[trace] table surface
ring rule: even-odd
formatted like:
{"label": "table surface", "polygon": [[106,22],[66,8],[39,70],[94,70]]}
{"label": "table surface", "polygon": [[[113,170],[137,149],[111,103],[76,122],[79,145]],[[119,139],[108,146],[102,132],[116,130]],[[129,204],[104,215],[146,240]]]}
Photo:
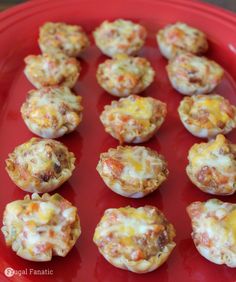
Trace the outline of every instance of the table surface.
{"label": "table surface", "polygon": [[[201,2],[205,2],[220,6],[226,9],[236,12],[236,0],[204,0]],[[1,1],[0,6],[0,10],[4,10],[10,7],[20,3],[27,2],[24,0],[0,0]],[[38,0],[34,0],[36,1]],[[188,0],[190,1],[192,0]]]}

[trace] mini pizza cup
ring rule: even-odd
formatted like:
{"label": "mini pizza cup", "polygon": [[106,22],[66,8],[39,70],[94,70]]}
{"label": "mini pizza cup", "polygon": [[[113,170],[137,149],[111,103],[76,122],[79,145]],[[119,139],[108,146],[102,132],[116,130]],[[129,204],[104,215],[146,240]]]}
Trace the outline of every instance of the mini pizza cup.
{"label": "mini pizza cup", "polygon": [[187,207],[187,211],[192,223],[192,227],[193,231],[191,234],[195,245],[199,253],[208,260],[216,264],[222,265],[224,264],[229,267],[236,268],[236,251],[235,247],[236,241],[236,227],[235,223],[236,213],[236,204],[229,203],[221,201],[217,199],[211,199],[206,202],[193,202]]}
{"label": "mini pizza cup", "polygon": [[42,193],[53,191],[60,186],[70,178],[75,167],[75,157],[73,153],[68,151],[67,147],[62,144],[61,142],[50,139],[33,138],[28,141],[16,147],[12,153],[11,153],[6,161],[6,171],[13,182],[20,188],[25,191],[33,193],[35,192]]}
{"label": "mini pizza cup", "polygon": [[81,26],[77,25],[71,25],[59,22],[55,23],[56,22],[47,22],[42,26],[40,28],[39,39],[38,41],[40,48],[43,53],[53,54],[61,52],[70,57],[76,57],[80,55],[89,45],[89,41],[88,37]]}
{"label": "mini pizza cup", "polygon": [[123,196],[133,198],[141,198],[156,190],[167,178],[169,172],[167,167],[167,163],[164,157],[156,152],[146,147],[140,146],[118,146],[116,149],[112,148],[108,150],[108,152],[101,154],[99,162],[97,166],[97,170],[105,183],[112,191]]}
{"label": "mini pizza cup", "polygon": [[221,81],[224,75],[224,71],[220,65],[215,62],[204,57],[199,57],[194,55],[190,53],[184,53],[176,56],[170,60],[167,66],[167,71],[169,79],[171,83],[172,87],[180,93],[184,95],[206,94],[211,92]]}
{"label": "mini pizza cup", "polygon": [[206,36],[203,32],[182,22],[178,22],[174,24],[170,24],[159,30],[156,37],[159,48],[161,53],[165,58],[170,59],[175,57],[176,55],[187,52],[198,55],[205,53],[208,49],[208,44]]}
{"label": "mini pizza cup", "polygon": [[226,134],[236,127],[236,107],[230,104],[228,100],[221,96],[216,94],[206,95],[196,95],[189,97],[185,97],[181,102],[178,108],[178,112],[181,120],[184,126],[189,132],[195,136],[203,138],[214,138],[218,134]]}
{"label": "mini pizza cup", "polygon": [[149,97],[142,97],[135,95],[131,95],[117,101],[113,101],[110,105],[105,106],[104,110],[100,116],[100,119],[104,126],[107,133],[108,133],[116,139],[121,143],[141,143],[146,141],[150,139],[157,131],[160,127],[164,121],[167,113],[167,109],[166,104],[156,99]]}
{"label": "mini pizza cup", "polygon": [[139,50],[141,49],[144,44],[146,39],[147,33],[146,29],[141,25],[128,20],[118,19],[112,22],[105,21],[98,27],[97,27],[93,33],[94,38],[96,45],[100,50],[104,54],[108,56],[112,57],[118,54],[136,55]]}
{"label": "mini pizza cup", "polygon": [[25,64],[26,64],[24,72],[29,81],[38,89],[43,87],[58,86],[66,86],[72,89],[76,83],[78,78],[80,74],[81,67],[79,62],[75,58],[69,57],[61,53],[49,54],[45,54],[39,55],[30,55],[25,58]]}
{"label": "mini pizza cup", "polygon": [[57,138],[69,133],[75,130],[80,123],[82,119],[82,112],[83,108],[81,104],[82,97],[74,95],[68,87],[56,87],[49,87],[43,88],[36,90],[31,90],[21,108],[22,117],[29,130],[35,134],[41,137],[46,138]]}
{"label": "mini pizza cup", "polygon": [[151,65],[147,59],[139,57],[132,57],[125,54],[119,54],[112,59],[108,59],[103,63],[98,66],[97,73],[97,80],[100,86],[109,93],[114,96],[121,97],[126,97],[132,94],[137,94],[142,92],[152,83],[154,79],[155,73]]}
{"label": "mini pizza cup", "polygon": [[175,236],[175,230],[172,224],[168,222],[163,213],[159,211],[156,207],[148,206],[133,208],[128,206],[123,208],[113,209],[107,209],[96,228],[93,239],[94,243],[98,246],[99,252],[103,255],[106,260],[116,267],[138,273],[144,273],[152,271],[161,266],[168,258],[176,244],[173,240]]}
{"label": "mini pizza cup", "polygon": [[236,145],[231,143],[222,135],[217,135],[216,139],[212,140],[207,143],[194,144],[189,151],[188,158],[189,162],[186,168],[186,172],[190,179],[198,188],[204,192],[211,194],[218,195],[230,195],[236,192]]}
{"label": "mini pizza cup", "polygon": [[29,195],[25,196],[23,200],[17,200],[7,204],[4,211],[2,231],[7,245],[12,247],[12,249],[17,255],[26,260],[39,262],[50,261],[53,256],[58,256],[65,257],[75,244],[81,233],[80,222],[76,207],[75,207],[68,201],[58,194],[50,195],[46,193],[41,196],[35,193],[30,197]]}

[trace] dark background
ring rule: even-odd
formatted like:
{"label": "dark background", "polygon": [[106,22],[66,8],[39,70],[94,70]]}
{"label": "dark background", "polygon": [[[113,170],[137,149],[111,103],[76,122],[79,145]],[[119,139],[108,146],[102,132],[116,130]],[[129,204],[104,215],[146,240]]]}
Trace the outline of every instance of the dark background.
{"label": "dark background", "polygon": [[[236,12],[236,0],[205,0],[201,2],[205,2],[217,5],[229,10]],[[15,4],[21,3],[27,1],[21,0],[0,0],[0,9],[5,9]],[[51,1],[55,1],[57,0],[53,0]],[[34,0],[36,1],[38,0]],[[192,0],[188,0],[190,1]]]}
{"label": "dark background", "polygon": [[226,9],[232,10],[232,11],[236,12],[236,0],[206,0],[201,2],[205,2],[217,5],[222,7]]}

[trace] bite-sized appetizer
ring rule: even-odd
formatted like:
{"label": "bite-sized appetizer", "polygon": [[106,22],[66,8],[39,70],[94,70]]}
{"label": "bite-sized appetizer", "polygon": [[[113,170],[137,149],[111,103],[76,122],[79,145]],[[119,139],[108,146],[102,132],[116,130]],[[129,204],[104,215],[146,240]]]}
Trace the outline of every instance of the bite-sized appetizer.
{"label": "bite-sized appetizer", "polygon": [[198,55],[205,53],[208,49],[208,44],[206,36],[203,32],[186,24],[181,22],[178,22],[174,24],[170,24],[166,26],[162,29],[158,31],[157,36],[157,42],[161,53],[165,58],[170,59],[181,53],[188,52]]}
{"label": "bite-sized appetizer", "polygon": [[200,254],[207,259],[212,262],[218,264],[224,264],[230,267],[236,267],[236,204],[228,203],[215,199],[211,199],[206,202],[194,202],[187,207],[187,211],[191,219],[193,228],[192,237],[195,245]]}
{"label": "bite-sized appetizer", "polygon": [[76,57],[82,53],[89,45],[89,40],[86,34],[81,26],[77,25],[70,25],[63,23],[46,22],[43,26],[40,27],[39,42],[40,49],[43,53],[47,53],[54,54],[58,52],[61,52],[68,56],[72,57]]}
{"label": "bite-sized appetizer", "polygon": [[50,261],[53,256],[58,256],[65,257],[75,244],[81,233],[80,222],[76,207],[75,207],[68,201],[58,194],[51,195],[47,194],[43,194],[41,198],[36,192],[31,198],[28,194],[23,200],[17,200],[7,204],[4,213],[2,231],[5,237],[6,244],[12,247],[12,250],[16,252],[17,255],[27,260],[34,261]]}
{"label": "bite-sized appetizer", "polygon": [[42,137],[47,138],[57,138],[62,136],[75,130],[81,121],[82,117],[82,109],[81,103],[82,97],[74,95],[68,87],[48,87],[46,88],[42,88],[37,90],[33,90],[29,92],[25,103],[22,105],[21,110],[22,116],[28,128],[34,133]]}
{"label": "bite-sized appetizer", "polygon": [[32,138],[28,141],[16,147],[13,153],[9,154],[9,157],[6,161],[6,169],[10,177],[15,184],[23,190],[29,192],[35,192],[40,193],[49,192],[57,188],[70,178],[74,169],[75,158],[74,154],[68,151],[67,147],[62,144],[61,142],[49,139]]}
{"label": "bite-sized appetizer", "polygon": [[100,160],[97,166],[97,170],[107,186],[113,191],[123,196],[133,198],[140,198],[156,190],[166,179],[168,175],[167,163],[164,157],[151,149],[141,146],[119,146],[115,149],[111,148],[108,152],[100,154]]}
{"label": "bite-sized appetizer", "polygon": [[145,207],[133,208],[129,206],[116,209],[107,209],[96,228],[93,239],[99,250],[106,260],[116,267],[138,273],[144,273],[152,271],[159,267],[165,262],[176,245],[173,239],[175,236],[175,230],[172,224],[171,225],[162,212],[155,207],[146,205]]}
{"label": "bite-sized appetizer", "polygon": [[195,95],[190,97],[186,97],[182,100],[178,109],[179,115],[182,122],[186,129],[195,136],[203,138],[212,138],[219,134],[226,134],[236,127],[236,107],[230,104],[228,100],[221,96],[216,94],[209,95]]}
{"label": "bite-sized appetizer", "polygon": [[207,143],[202,143],[193,145],[189,152],[188,157],[189,163],[187,167],[186,166],[186,171],[191,181],[199,188],[203,191],[211,194],[220,195],[228,195],[233,194],[236,190],[236,145],[231,143],[222,135],[217,135],[216,139],[212,140]]}
{"label": "bite-sized appetizer", "polygon": [[117,54],[135,55],[142,47],[144,45],[147,34],[146,29],[141,25],[128,20],[118,19],[112,22],[105,21],[98,27],[97,27],[93,33],[94,38],[97,46],[101,51],[105,55],[112,57]]}
{"label": "bite-sized appetizer", "polygon": [[37,88],[52,86],[66,86],[72,88],[75,84],[79,76],[80,72],[80,63],[74,58],[68,57],[61,53],[51,54],[33,55],[27,56],[25,59],[26,66],[24,72],[29,81]]}
{"label": "bite-sized appetizer", "polygon": [[215,62],[204,57],[199,57],[194,55],[190,53],[185,53],[178,55],[171,60],[167,66],[167,71],[169,79],[174,89],[175,89],[182,94],[187,95],[202,94],[206,94],[212,91],[221,81],[224,75],[224,71],[220,65]]}
{"label": "bite-sized appetizer", "polygon": [[109,105],[105,106],[104,110],[101,115],[100,118],[105,128],[105,131],[110,134],[121,143],[141,143],[146,141],[150,139],[157,131],[164,121],[166,116],[167,112],[166,104],[156,99],[149,97],[142,97],[134,95],[131,95],[125,98],[122,98],[118,101],[114,101]]}
{"label": "bite-sized appetizer", "polygon": [[114,57],[114,59],[108,59],[103,63],[98,66],[97,75],[97,80],[101,87],[114,96],[123,97],[129,96],[131,94],[137,94],[143,91],[152,83],[154,79],[155,73],[149,61],[144,58],[138,57],[132,57],[125,54],[119,54]]}

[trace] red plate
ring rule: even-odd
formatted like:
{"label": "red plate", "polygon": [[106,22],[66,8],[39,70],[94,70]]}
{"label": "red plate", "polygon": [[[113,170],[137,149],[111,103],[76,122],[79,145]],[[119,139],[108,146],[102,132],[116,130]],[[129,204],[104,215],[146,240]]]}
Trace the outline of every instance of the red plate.
{"label": "red plate", "polygon": [[[28,140],[32,135],[27,129],[22,120],[19,109],[28,92],[32,87],[23,74],[24,65],[23,60],[26,55],[40,53],[37,45],[38,29],[45,21],[63,21],[68,23],[81,24],[91,34],[92,30],[105,19],[126,18],[136,21],[146,26],[149,32],[147,43],[140,53],[151,61],[157,75],[154,83],[144,94],[168,102],[168,115],[166,121],[156,136],[147,145],[164,155],[168,159],[170,174],[168,180],[160,189],[146,198],[134,200],[121,197],[106,188],[95,169],[100,153],[117,146],[117,141],[104,132],[99,116],[104,106],[112,101],[112,97],[105,93],[96,83],[95,72],[98,64],[106,59],[92,43],[82,59],[82,74],[75,88],[75,92],[83,96],[84,118],[77,131],[61,139],[77,157],[76,169],[71,179],[57,191],[77,206],[82,223],[82,234],[76,245],[66,258],[54,257],[51,263],[35,263],[26,261],[20,258],[9,248],[5,246],[3,235],[0,235],[1,258],[0,263],[0,280],[5,281],[4,271],[8,266],[19,272],[9,279],[13,281],[41,281],[42,277],[32,270],[40,270],[47,273],[43,277],[43,281],[78,281],[85,282],[100,281],[104,282],[137,281],[191,282],[218,281],[231,282],[236,280],[236,270],[211,263],[198,254],[190,237],[191,227],[185,209],[188,204],[197,200],[203,201],[210,198],[191,184],[185,173],[188,149],[196,142],[202,141],[194,137],[185,130],[178,117],[177,108],[182,96],[173,90],[169,84],[165,70],[166,60],[162,58],[157,48],[155,37],[156,31],[165,24],[179,20],[183,21],[199,28],[207,33],[210,43],[209,57],[219,62],[226,70],[225,78],[216,91],[236,105],[236,39],[235,35],[236,25],[236,15],[194,1],[128,0],[101,0],[97,2],[90,0],[83,1],[77,0],[42,0],[27,3],[0,14],[0,105],[1,117],[0,122],[1,150],[0,175],[2,191],[0,199],[0,211],[1,215],[6,204],[11,201],[23,198],[25,194],[11,182],[4,168],[4,161],[14,147]],[[176,242],[177,246],[166,263],[156,271],[142,276],[118,269],[109,264],[99,253],[92,240],[95,227],[106,208],[130,205],[137,207],[147,204],[155,205],[163,211],[176,228],[177,232]],[[228,135],[229,139],[236,143],[236,130]],[[236,196],[229,196],[221,199],[235,203]],[[25,272],[20,276],[20,271]]]}

